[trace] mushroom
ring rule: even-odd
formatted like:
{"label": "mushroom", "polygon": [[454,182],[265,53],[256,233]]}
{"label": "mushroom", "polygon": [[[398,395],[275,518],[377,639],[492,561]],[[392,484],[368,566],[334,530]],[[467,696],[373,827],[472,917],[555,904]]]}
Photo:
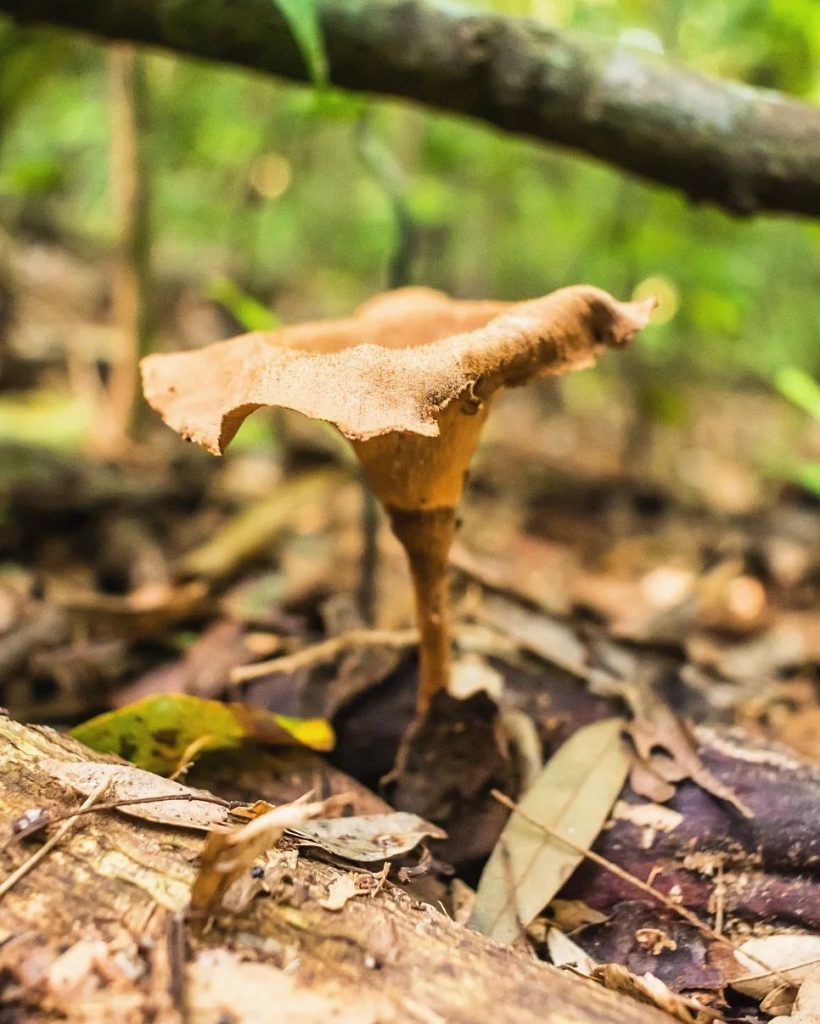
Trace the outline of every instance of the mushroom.
{"label": "mushroom", "polygon": [[604,346],[622,346],[649,321],[655,300],[622,303],[592,286],[575,286],[526,302],[460,301],[428,288],[404,288],[375,296],[347,319],[300,324],[269,332],[253,332],[191,352],[149,356],[142,361],[145,398],[178,434],[220,455],[247,416],[259,407],[280,406],[335,425],[352,443],[369,484],[385,508],[393,530],[406,551],[414,583],[420,643],[419,715],[427,711],[433,693],[448,686],[451,642],[447,562],[456,526],[456,513],[470,461],[494,396],[501,388],[521,385],[538,376],[559,375],[592,366]]}

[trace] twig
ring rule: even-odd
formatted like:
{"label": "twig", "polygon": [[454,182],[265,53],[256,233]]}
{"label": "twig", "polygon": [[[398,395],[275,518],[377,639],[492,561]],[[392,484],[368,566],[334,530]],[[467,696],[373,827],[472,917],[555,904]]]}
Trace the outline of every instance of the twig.
{"label": "twig", "polygon": [[174,801],[199,802],[219,805],[229,809],[243,804],[243,801],[229,801],[213,796],[202,796],[192,793],[183,793],[131,798],[90,806],[87,801],[78,808],[52,816],[47,816],[40,818],[27,828],[11,836],[0,848],[0,853],[11,845],[61,821],[78,817],[85,814],[117,810],[123,807],[141,804]]}
{"label": "twig", "polygon": [[628,883],[646,893],[715,941],[757,964],[767,972],[783,982],[792,984],[782,972],[763,961],[756,956],[740,949],[738,945],[704,922],[691,911],[673,901],[670,897],[612,861],[597,853],[578,844],[533,818],[512,800],[494,788],[490,793],[496,800],[550,838],[561,843],[579,855],[592,861]]}
{"label": "twig", "polygon": [[56,846],[71,828],[81,812],[88,810],[108,786],[110,779],[106,778],[100,783],[77,810],[71,814],[58,831],[27,859],[0,884],[0,900]]}
{"label": "twig", "polygon": [[[739,983],[750,981],[758,981],[763,980],[771,974],[778,978],[782,978],[782,971],[771,971],[764,975],[756,974],[743,975],[732,979],[732,985]],[[820,964],[820,958],[812,958],[811,960],[789,965],[786,969],[791,972],[799,970],[802,971],[808,967],[813,967]],[[797,978],[791,979],[787,978],[788,984],[793,987],[799,984]],[[741,954],[745,957],[749,956],[744,950]]]}
{"label": "twig", "polygon": [[180,913],[168,913],[165,918],[165,943],[169,969],[168,988],[168,993],[181,1021],[186,1021],[188,1017],[185,980],[186,944],[184,918]]}
{"label": "twig", "polygon": [[289,673],[331,660],[339,654],[356,647],[389,647],[398,649],[412,646],[418,642],[418,633],[417,629],[387,630],[353,629],[292,654],[281,656],[265,661],[233,669],[230,674],[231,683],[236,684],[275,672]]}
{"label": "twig", "polygon": [[172,772],[168,777],[169,781],[176,781],[187,773],[193,764],[196,758],[213,738],[209,733],[198,737],[189,743],[181,755],[176,766]]}

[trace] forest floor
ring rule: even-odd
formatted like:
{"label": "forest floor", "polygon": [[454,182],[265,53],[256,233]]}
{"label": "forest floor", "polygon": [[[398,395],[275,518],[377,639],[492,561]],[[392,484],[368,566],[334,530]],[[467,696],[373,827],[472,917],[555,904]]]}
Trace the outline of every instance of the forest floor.
{"label": "forest floor", "polygon": [[[789,1011],[801,977],[776,973],[818,960],[820,936],[820,502],[806,490],[771,476],[786,452],[810,460],[820,449],[817,429],[763,390],[724,391],[703,383],[681,394],[686,414],[673,426],[637,418],[627,410],[628,374],[588,394],[537,387],[500,401],[475,464],[452,559],[457,645],[453,686],[393,772],[413,712],[415,685],[411,594],[401,550],[383,520],[377,527],[370,621],[361,606],[364,538],[361,483],[328,435],[294,416],[266,422],[251,442],[220,461],[188,448],[159,427],[148,443],[117,463],[91,458],[53,434],[36,445],[4,429],[9,422],[46,423],[65,382],[40,359],[34,399],[7,392],[0,403],[0,687],[0,700],[14,720],[66,727],[160,693],[245,702],[285,715],[327,720],[335,731],[335,748],[323,755],[299,746],[264,756],[249,746],[214,755],[166,744],[168,768],[192,758],[183,780],[229,799],[283,803],[312,789],[317,799],[352,791],[356,814],[412,811],[448,833],[392,872],[390,881],[460,921],[509,813],[491,791],[516,799],[555,751],[580,728],[617,714],[628,719],[636,763],[592,849],[700,917],[706,932],[596,862],[580,867],[519,939],[540,958],[566,963],[549,930],[565,931],[595,964],[620,964],[701,1002],[697,1008],[642,994],[686,1020],[708,1011],[741,1021]],[[754,939],[758,958],[776,969],[768,984],[741,992],[731,984],[742,971],[719,937],[736,946]],[[27,293],[15,313],[15,330],[41,338],[50,315]],[[356,630],[382,630],[384,642],[356,643]],[[20,851],[6,849],[2,874],[20,862]],[[258,663],[279,657],[291,658],[267,670]]]}

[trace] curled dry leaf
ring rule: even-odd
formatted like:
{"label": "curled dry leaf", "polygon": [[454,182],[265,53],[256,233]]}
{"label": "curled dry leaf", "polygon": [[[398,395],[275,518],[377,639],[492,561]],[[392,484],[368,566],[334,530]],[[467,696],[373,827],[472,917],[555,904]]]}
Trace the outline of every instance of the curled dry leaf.
{"label": "curled dry leaf", "polygon": [[200,869],[191,892],[191,910],[197,914],[207,914],[217,910],[226,891],[243,872],[250,869],[257,857],[275,844],[287,830],[311,818],[317,817],[348,801],[347,794],[321,801],[308,803],[303,800],[280,806],[231,831],[211,832],[201,855]]}
{"label": "curled dry leaf", "polygon": [[661,980],[649,972],[639,977],[620,964],[610,963],[595,967],[591,973],[591,977],[609,989],[629,996],[641,1002],[656,1006],[685,1024],[703,1024],[721,1017],[720,1013],[705,1006],[697,1001],[674,992]]}
{"label": "curled dry leaf", "polygon": [[555,895],[581,861],[582,855],[536,827],[535,822],[588,848],[598,835],[625,780],[629,764],[620,736],[622,724],[621,719],[608,719],[579,729],[551,758],[534,784],[518,803],[526,818],[516,812],[511,815],[482,874],[470,924],[477,930],[501,942],[512,942]]}
{"label": "curled dry leaf", "polygon": [[587,651],[571,627],[541,612],[530,610],[518,603],[497,595],[489,595],[484,597],[477,613],[480,621],[492,626],[515,642],[518,646],[580,678],[586,678],[589,668]]}
{"label": "curled dry leaf", "polygon": [[568,900],[556,898],[549,903],[549,922],[556,928],[565,933],[570,933],[591,924],[601,924],[607,920],[607,915],[591,907],[581,900]]}
{"label": "curled dry leaf", "polygon": [[[820,1020],[820,964],[815,964],[800,986],[790,1012],[788,1016],[774,1018],[771,1024],[818,1024]],[[784,992],[784,998],[788,1000],[788,994]]]}
{"label": "curled dry leaf", "polygon": [[615,805],[612,814],[612,818],[629,821],[640,828],[647,828],[657,832],[669,833],[679,826],[683,820],[683,815],[676,811],[657,803],[643,803],[633,804],[620,800]]}
{"label": "curled dry leaf", "polygon": [[722,1016],[697,1001],[672,991],[662,980],[649,972],[639,977],[620,963],[599,964],[567,936],[556,928],[551,928],[547,934],[547,947],[552,961],[556,966],[569,968],[591,979],[612,990],[657,1007],[685,1024],[703,1024]]}
{"label": "curled dry leaf", "polygon": [[[752,810],[727,786],[705,767],[698,752],[696,741],[688,725],[658,697],[648,679],[634,684],[625,682],[620,688],[634,715],[627,729],[645,770],[663,774],[666,781],[688,777],[712,795],[731,804],[746,818],[754,817]],[[655,757],[656,749],[664,750],[671,760],[671,773],[663,769]]]}
{"label": "curled dry leaf", "polygon": [[655,300],[623,304],[598,289],[581,285],[521,304],[458,301],[430,289],[410,288],[386,293],[368,302],[349,319],[300,325],[272,332],[255,332],[193,352],[150,356],[142,362],[145,397],[175,431],[215,453],[221,453],[249,414],[260,407],[281,406],[335,425],[353,444],[369,483],[388,512],[394,532],[407,552],[414,583],[421,640],[419,710],[425,711],[434,692],[447,686],[450,668],[450,635],[447,581],[447,561],[465,477],[493,396],[502,388],[521,385],[538,376],[562,374],[591,366],[605,346],[623,347],[650,319]]}
{"label": "curled dry leaf", "polygon": [[301,840],[306,844],[318,846],[330,853],[342,858],[363,863],[380,861],[403,855],[411,850],[426,837],[441,839],[447,838],[446,832],[414,814],[403,812],[394,812],[389,814],[367,815],[307,821],[288,828],[288,832]]}
{"label": "curled dry leaf", "polygon": [[[155,803],[148,802],[123,806],[117,810],[129,816],[160,824],[207,831],[230,825],[229,807],[220,805],[210,793],[185,786],[131,766],[93,762],[69,762],[53,759],[43,759],[39,765],[49,775],[87,796],[94,792],[106,779],[105,800],[111,802],[158,797],[162,801]],[[178,795],[179,800],[167,799]]]}

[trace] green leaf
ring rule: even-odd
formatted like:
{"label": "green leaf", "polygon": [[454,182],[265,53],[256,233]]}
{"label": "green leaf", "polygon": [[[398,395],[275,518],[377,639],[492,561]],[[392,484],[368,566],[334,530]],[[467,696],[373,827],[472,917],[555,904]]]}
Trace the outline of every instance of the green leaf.
{"label": "green leaf", "polygon": [[211,283],[209,289],[210,297],[224,307],[242,327],[249,331],[265,331],[272,330],[279,326],[279,319],[272,311],[229,279],[217,276]]}
{"label": "green leaf", "polygon": [[273,0],[285,19],[302,54],[314,85],[323,87],[328,81],[328,64],[321,31],[316,0]]}
{"label": "green leaf", "polygon": [[301,744],[317,750],[330,750],[334,743],[334,733],[325,719],[303,719],[273,714],[265,709],[240,703],[224,703],[181,694],[161,694],[145,698],[118,710],[102,714],[76,727],[71,733],[76,739],[98,752],[117,754],[141,768],[159,774],[170,774],[186,756],[204,751],[236,747],[246,740],[275,745]]}
{"label": "green leaf", "polygon": [[796,466],[793,471],[793,478],[805,489],[820,497],[820,463],[806,463],[801,465]]}
{"label": "green leaf", "polygon": [[775,376],[775,385],[780,393],[798,407],[815,419],[820,421],[820,385],[807,373],[793,366],[788,366],[780,369]]}
{"label": "green leaf", "polygon": [[535,918],[560,889],[581,861],[583,856],[535,826],[533,821],[585,848],[589,848],[599,833],[626,778],[629,762],[620,737],[623,722],[619,719],[607,719],[579,729],[554,755],[518,804],[531,821],[516,813],[512,813],[481,876],[470,926],[499,942],[510,943]]}

